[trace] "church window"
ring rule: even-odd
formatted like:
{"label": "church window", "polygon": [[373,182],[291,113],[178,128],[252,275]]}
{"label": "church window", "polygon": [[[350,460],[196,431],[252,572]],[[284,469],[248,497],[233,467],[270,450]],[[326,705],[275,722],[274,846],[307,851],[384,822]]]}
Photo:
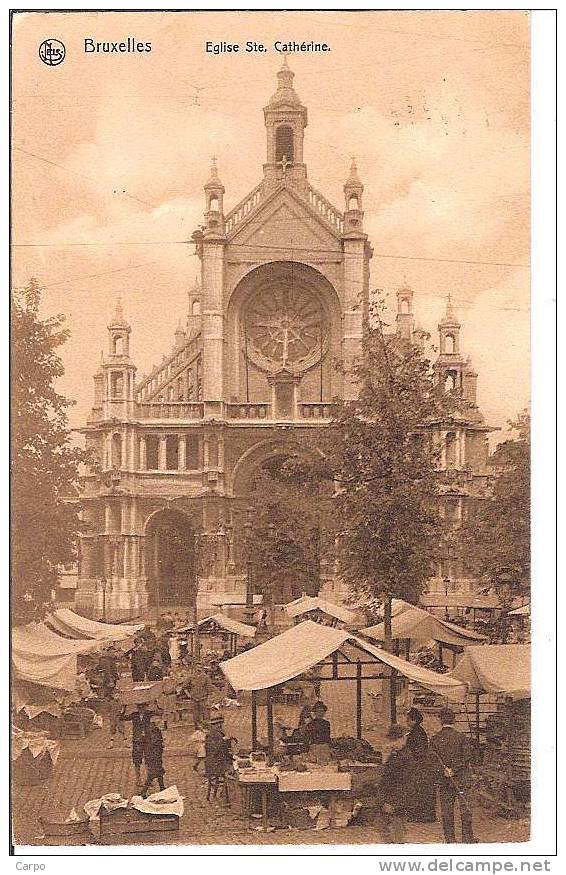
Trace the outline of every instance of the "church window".
{"label": "church window", "polygon": [[123,393],[123,389],[124,385],[123,376],[120,372],[113,372],[111,375],[111,394],[113,398],[118,398],[122,397]]}
{"label": "church window", "polygon": [[213,195],[210,200],[210,208],[209,206],[210,211],[218,211],[219,207],[219,200],[217,196]]}
{"label": "church window", "polygon": [[456,389],[456,371],[447,371],[445,379],[445,388],[444,386],[446,392],[454,392]]}
{"label": "church window", "polygon": [[197,437],[191,435],[187,435],[186,440],[186,468],[190,470],[195,470],[199,468],[199,442]]}
{"label": "church window", "polygon": [[118,468],[122,468],[122,436],[119,434],[115,434],[112,436],[111,447],[111,461],[112,467]]}
{"label": "church window", "polygon": [[159,442],[157,436],[151,435],[146,438],[146,466],[148,470],[157,470],[159,466]]}
{"label": "church window", "polygon": [[199,299],[195,299],[192,303],[192,307],[191,309],[192,315],[196,316],[200,316],[201,314],[201,303]]}
{"label": "church window", "polygon": [[457,450],[458,446],[457,441],[457,435],[453,432],[449,432],[446,436],[446,469],[454,469],[457,465]]}
{"label": "church window", "polygon": [[171,384],[168,388],[168,399],[169,401],[173,401],[174,399],[174,388]]}
{"label": "church window", "polygon": [[211,437],[209,441],[209,458],[208,463],[210,467],[214,468],[218,466],[218,442],[215,437]]}
{"label": "church window", "polygon": [[175,435],[169,435],[166,439],[166,466],[167,470],[178,470],[178,437]]}
{"label": "church window", "polygon": [[285,125],[277,127],[276,134],[276,162],[281,162],[285,157],[289,163],[294,161],[294,133],[292,127]]}
{"label": "church window", "polygon": [[409,302],[406,298],[402,298],[400,302],[400,309],[401,313],[409,314]]}
{"label": "church window", "polygon": [[118,355],[122,355],[124,350],[124,340],[123,336],[119,335],[113,338],[113,354]]}

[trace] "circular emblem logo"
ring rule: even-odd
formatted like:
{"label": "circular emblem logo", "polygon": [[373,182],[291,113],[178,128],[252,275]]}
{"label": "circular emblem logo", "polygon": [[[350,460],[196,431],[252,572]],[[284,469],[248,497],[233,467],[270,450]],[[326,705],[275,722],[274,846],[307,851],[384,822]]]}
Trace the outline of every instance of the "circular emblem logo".
{"label": "circular emblem logo", "polygon": [[46,39],[41,44],[39,48],[39,56],[42,62],[49,66],[56,66],[62,63],[66,54],[66,50],[64,45],[60,40],[54,39]]}

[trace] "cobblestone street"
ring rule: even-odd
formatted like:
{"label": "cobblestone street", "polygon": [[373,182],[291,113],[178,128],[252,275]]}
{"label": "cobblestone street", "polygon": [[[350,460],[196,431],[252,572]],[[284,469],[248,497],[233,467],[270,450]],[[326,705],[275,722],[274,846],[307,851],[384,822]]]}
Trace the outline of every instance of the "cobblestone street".
{"label": "cobblestone street", "polygon": [[[64,820],[73,806],[82,816],[82,806],[89,800],[110,792],[130,796],[135,792],[134,773],[131,762],[129,735],[113,749],[109,748],[106,728],[96,730],[85,740],[64,740],[60,757],[51,780],[43,786],[15,788],[13,796],[14,843],[18,845],[41,844],[39,815],[55,820]],[[248,820],[239,816],[221,801],[207,802],[205,780],[193,771],[194,758],[187,753],[186,740],[192,731],[192,722],[188,720],[164,732],[165,748],[166,785],[176,784],[185,799],[185,810],[178,833],[160,834],[174,837],[174,843],[190,845],[201,844],[375,844],[380,839],[373,826],[353,826],[323,830],[277,829],[267,834],[249,826]],[[475,819],[476,836],[483,842],[527,841],[529,833],[528,822],[493,818],[478,807]],[[352,704],[348,699],[355,694],[348,684],[326,684],[322,696],[328,704],[334,735],[353,734]],[[237,737],[242,745],[249,743],[250,719],[248,704],[244,703],[241,708],[231,708],[224,711],[226,732]],[[415,843],[435,843],[443,841],[441,823],[431,824],[408,824],[407,839]],[[277,706],[276,719],[295,726],[297,708]],[[370,742],[379,744],[379,732],[371,723],[372,716],[368,707],[364,735]],[[265,724],[260,720],[259,731],[261,736]]]}

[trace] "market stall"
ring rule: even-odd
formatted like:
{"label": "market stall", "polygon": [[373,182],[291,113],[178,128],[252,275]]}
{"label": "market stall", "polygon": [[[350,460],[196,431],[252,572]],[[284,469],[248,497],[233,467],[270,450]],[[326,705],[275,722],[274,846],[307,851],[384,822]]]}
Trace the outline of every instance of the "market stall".
{"label": "market stall", "polygon": [[335,627],[340,623],[350,627],[354,626],[357,618],[355,613],[339,605],[334,604],[318,597],[304,595],[285,606],[285,611],[289,617],[297,621],[309,619]]}
{"label": "market stall", "polygon": [[[280,685],[303,674],[318,665],[320,669],[320,681],[356,681],[356,733],[358,738],[362,738],[362,686],[365,681],[380,679],[395,683],[395,677],[400,673],[452,701],[462,701],[467,691],[466,684],[454,679],[414,665],[377,647],[345,630],[335,629],[307,620],[256,647],[219,665],[234,690],[252,691],[252,737],[254,746],[257,741],[257,691],[266,691],[269,743],[270,751],[273,751],[273,700]],[[396,721],[395,696],[392,696],[392,722]]]}
{"label": "market stall", "polygon": [[457,618],[463,621],[469,619],[474,629],[479,625],[484,625],[500,614],[502,609],[498,597],[494,595],[478,595],[471,593],[437,593],[424,593],[420,598],[420,604],[427,611],[443,615],[446,620]]}
{"label": "market stall", "polygon": [[[251,792],[255,794],[265,824],[267,810],[292,824],[295,817],[313,818],[313,828],[322,828],[326,825],[346,825],[354,813],[355,792],[370,783],[376,784],[381,780],[382,754],[362,738],[362,687],[368,681],[380,680],[394,684],[399,675],[409,677],[451,701],[460,702],[466,697],[466,684],[411,664],[373,645],[350,632],[325,626],[306,620],[264,643],[221,664],[221,668],[233,689],[251,692],[252,755],[235,759],[235,792],[249,801]],[[284,737],[274,738],[274,705],[281,685],[315,668],[319,668],[320,681],[354,682],[356,691],[355,737],[331,738],[322,756],[316,744],[297,750]],[[264,762],[256,762],[254,753],[258,748],[258,696],[260,692],[266,706],[267,728],[267,750]],[[392,696],[391,722],[396,720],[394,695]]]}
{"label": "market stall", "polygon": [[[206,636],[210,640],[216,638],[220,639],[232,655],[236,655],[240,637],[251,641],[256,635],[256,627],[241,622],[222,613],[218,613],[198,621],[198,637]],[[191,623],[175,630],[175,634],[181,634],[185,633],[189,636],[190,644],[190,653],[195,654],[195,624]]]}
{"label": "market stall", "polygon": [[[409,657],[411,642],[418,642],[422,644],[432,641],[437,642],[439,649],[439,662],[443,662],[443,649],[451,651],[454,666],[457,654],[461,653],[463,648],[485,642],[487,638],[483,635],[457,626],[439,618],[418,607],[399,600],[393,600],[402,604],[392,606],[391,637],[399,650],[402,642],[405,642],[407,659]],[[358,634],[373,640],[383,642],[385,638],[385,623],[382,622],[360,630]]]}
{"label": "market stall", "polygon": [[69,640],[55,634],[42,623],[32,623],[25,626],[15,628],[12,633],[12,657],[15,679],[26,682],[55,689],[71,691],[75,689],[77,676],[77,657],[82,654],[92,653],[100,648],[100,642],[92,640]]}
{"label": "market stall", "polygon": [[143,628],[144,624],[114,624],[95,621],[80,615],[67,608],[62,608],[54,611],[45,618],[45,622],[53,630],[61,635],[71,639],[94,639],[109,642],[123,641],[132,637]]}
{"label": "market stall", "polygon": [[523,816],[527,810],[530,797],[530,698],[531,692],[530,669],[530,645],[510,644],[468,648],[460,661],[450,676],[466,684],[476,703],[476,736],[479,740],[479,698],[489,693],[498,704],[495,710],[488,717],[485,731],[486,741],[482,765],[478,770],[480,797],[485,805],[495,813],[502,813],[508,816]]}
{"label": "market stall", "polygon": [[46,733],[25,731],[13,726],[12,735],[11,756],[13,767],[12,776],[15,783],[26,785],[33,785],[44,782],[50,778],[60,753],[60,746],[58,741],[46,737]]}

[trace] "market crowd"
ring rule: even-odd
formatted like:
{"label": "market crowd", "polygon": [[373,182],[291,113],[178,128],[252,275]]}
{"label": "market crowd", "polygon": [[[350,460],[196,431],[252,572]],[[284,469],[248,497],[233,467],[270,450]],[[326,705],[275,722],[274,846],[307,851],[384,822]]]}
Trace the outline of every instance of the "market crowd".
{"label": "market crowd", "polygon": [[[164,618],[158,631],[147,625],[139,631],[127,655],[116,646],[107,647],[85,673],[84,682],[101,699],[103,716],[109,728],[111,747],[118,737],[126,744],[125,726],[131,725],[131,752],[137,791],[147,797],[156,782],[161,791],[166,787],[164,763],[164,734],[172,721],[184,716],[187,729],[187,744],[194,758],[193,771],[203,774],[207,787],[207,800],[215,799],[231,773],[235,757],[250,755],[235,738],[225,733],[221,704],[236,704],[235,696],[219,668],[220,661],[231,656],[227,651],[217,658],[210,654],[200,661],[189,653],[187,637],[174,634],[177,617]],[[423,713],[410,707],[402,724],[390,725],[380,751],[375,751],[367,741],[334,739],[325,703],[320,699],[321,683],[313,674],[308,699],[299,712],[296,727],[278,726],[276,758],[280,769],[304,769],[305,762],[324,768],[334,759],[351,755],[381,764],[380,779],[360,787],[361,809],[358,820],[376,824],[376,840],[399,843],[405,841],[407,822],[436,822],[438,808],[446,842],[456,842],[456,814],[460,814],[462,842],[474,842],[471,795],[471,747],[468,737],[454,729],[455,715],[449,708],[439,712],[440,730],[429,737],[423,725]],[[146,700],[125,702],[131,689],[148,691]],[[162,682],[158,696],[151,693],[155,683]]]}

